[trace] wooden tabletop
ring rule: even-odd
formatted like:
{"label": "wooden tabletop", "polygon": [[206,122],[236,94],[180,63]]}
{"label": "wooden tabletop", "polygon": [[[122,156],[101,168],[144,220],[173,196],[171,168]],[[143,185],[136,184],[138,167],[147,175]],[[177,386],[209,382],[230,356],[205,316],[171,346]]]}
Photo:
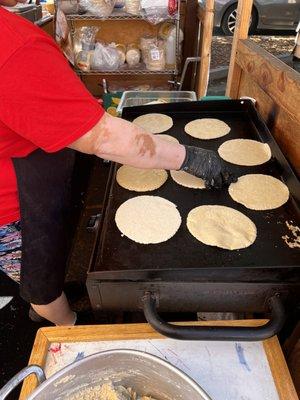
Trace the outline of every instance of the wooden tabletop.
{"label": "wooden tabletop", "polygon": [[[29,362],[29,364],[37,364],[44,368],[50,346],[54,343],[93,342],[109,341],[128,340],[153,339],[166,339],[156,332],[147,324],[123,324],[121,325],[104,325],[65,327],[57,327],[43,328],[38,331],[36,337]],[[280,400],[299,400],[295,389],[277,337],[274,337],[263,342],[263,346],[272,374]],[[246,321],[227,321],[205,322],[198,322],[197,326],[205,326],[209,325],[218,326],[222,325],[231,326],[258,326],[267,322],[259,320],[248,320]],[[21,393],[20,399],[24,400],[37,387],[37,382],[35,376],[30,376],[24,382]],[[195,325],[195,323],[186,323],[186,325]]]}

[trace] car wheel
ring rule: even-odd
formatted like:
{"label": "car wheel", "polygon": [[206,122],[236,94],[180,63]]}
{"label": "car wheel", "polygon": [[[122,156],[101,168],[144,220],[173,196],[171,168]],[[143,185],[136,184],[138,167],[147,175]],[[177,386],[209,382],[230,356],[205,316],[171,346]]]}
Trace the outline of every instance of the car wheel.
{"label": "car wheel", "polygon": [[[226,11],[223,16],[222,20],[221,27],[225,35],[233,35],[235,29],[237,17],[237,4],[232,4]],[[253,7],[251,18],[250,27],[249,32],[252,33],[256,30],[258,22],[258,15],[257,10]]]}

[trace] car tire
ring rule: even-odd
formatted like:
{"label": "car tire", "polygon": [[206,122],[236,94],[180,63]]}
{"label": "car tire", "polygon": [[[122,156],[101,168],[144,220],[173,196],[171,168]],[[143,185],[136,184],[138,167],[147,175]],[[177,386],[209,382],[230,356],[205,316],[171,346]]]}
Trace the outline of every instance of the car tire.
{"label": "car tire", "polygon": [[[226,11],[223,16],[221,24],[221,28],[226,36],[232,36],[234,32],[235,22],[235,21],[237,14],[237,4],[232,4]],[[253,7],[251,18],[251,22],[249,30],[250,33],[252,33],[256,30],[258,23],[258,15],[257,10]]]}

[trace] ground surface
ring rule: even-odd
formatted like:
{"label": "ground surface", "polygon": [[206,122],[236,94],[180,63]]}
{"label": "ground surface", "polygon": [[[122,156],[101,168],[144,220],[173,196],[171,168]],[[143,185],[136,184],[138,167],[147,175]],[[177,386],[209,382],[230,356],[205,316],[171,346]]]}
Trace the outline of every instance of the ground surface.
{"label": "ground surface", "polygon": [[[259,35],[251,36],[251,38],[255,43],[259,45],[272,54],[276,56],[291,54],[295,43],[295,36],[288,32],[284,36],[272,35]],[[232,41],[232,37],[226,37],[218,34],[218,35],[213,37],[211,69],[218,68],[229,65],[230,56]]]}

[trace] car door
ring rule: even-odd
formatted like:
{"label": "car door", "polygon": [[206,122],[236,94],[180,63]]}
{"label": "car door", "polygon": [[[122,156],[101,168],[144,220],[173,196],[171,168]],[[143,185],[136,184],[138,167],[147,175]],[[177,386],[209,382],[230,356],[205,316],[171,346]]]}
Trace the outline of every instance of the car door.
{"label": "car door", "polygon": [[270,28],[277,29],[275,28],[288,29],[294,29],[297,25],[299,21],[300,17],[300,0],[257,0],[256,4],[259,11],[260,25],[261,28]]}

